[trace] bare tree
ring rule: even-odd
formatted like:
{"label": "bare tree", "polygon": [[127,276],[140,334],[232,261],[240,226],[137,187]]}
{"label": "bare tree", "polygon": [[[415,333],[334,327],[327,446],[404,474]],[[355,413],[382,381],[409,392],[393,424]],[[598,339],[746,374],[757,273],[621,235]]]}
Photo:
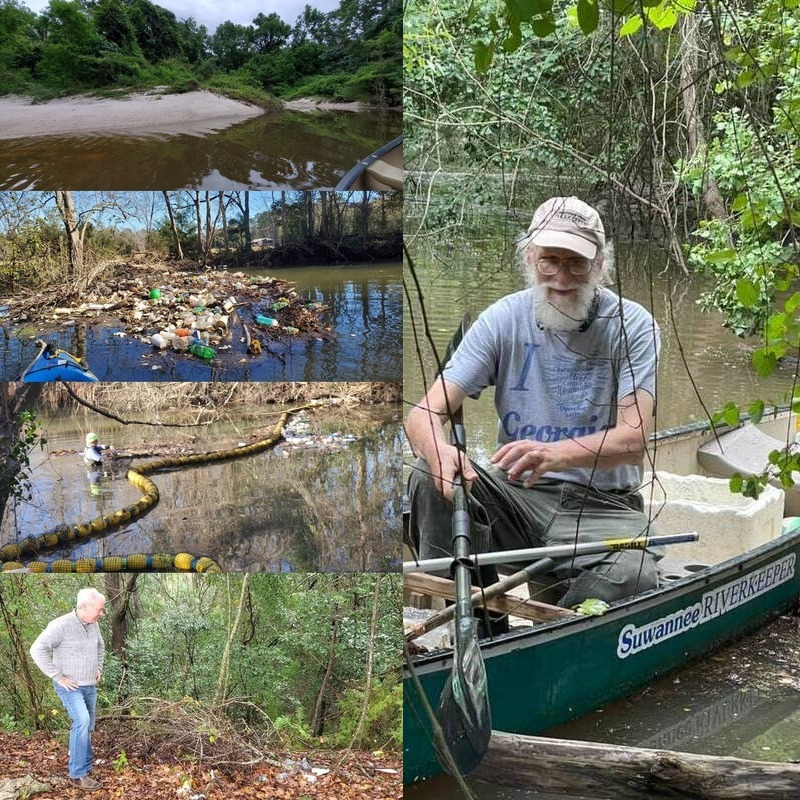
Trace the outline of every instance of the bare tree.
{"label": "bare tree", "polygon": [[167,192],[163,191],[162,193],[164,198],[173,237],[177,258],[183,260],[184,257],[176,222],[169,196]]}

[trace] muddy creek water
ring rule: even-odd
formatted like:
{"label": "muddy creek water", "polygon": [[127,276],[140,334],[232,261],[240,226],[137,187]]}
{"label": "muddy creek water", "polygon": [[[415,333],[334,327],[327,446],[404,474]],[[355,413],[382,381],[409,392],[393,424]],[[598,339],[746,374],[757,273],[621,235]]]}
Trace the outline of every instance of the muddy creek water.
{"label": "muddy creek water", "polygon": [[401,132],[401,116],[398,112],[287,111],[276,114],[267,114],[217,130],[192,132],[190,128],[172,133],[54,135],[0,140],[0,189],[51,190],[67,187],[73,190],[173,190],[187,188],[210,190],[252,189],[285,189],[304,190],[333,188],[352,166]]}
{"label": "muddy creek water", "polygon": [[[269,275],[291,281],[299,295],[311,302],[321,302],[330,308],[324,314],[325,325],[330,327],[330,336],[325,338],[287,334],[269,339],[269,350],[256,357],[246,356],[241,326],[235,326],[229,350],[219,350],[210,363],[187,354],[156,350],[148,343],[135,336],[116,336],[124,326],[111,322],[66,324],[50,329],[2,327],[0,334],[4,336],[0,366],[0,380],[16,380],[38,352],[35,342],[39,337],[86,360],[90,368],[101,381],[398,381],[402,374],[402,268],[400,264],[382,263],[339,268],[313,267],[269,270]],[[266,271],[248,270],[249,274],[264,277]]]}
{"label": "muddy creek water", "polygon": [[[186,552],[214,557],[225,571],[373,571],[396,569],[399,557],[400,525],[398,490],[401,430],[396,409],[388,408],[357,410],[326,408],[302,415],[315,435],[337,434],[326,446],[297,449],[284,443],[261,454],[202,466],[171,469],[150,476],[160,490],[160,502],[142,518],[113,533],[89,540],[69,551],[59,550],[42,554],[42,560],[129,554],[140,552]],[[253,441],[249,435],[257,430],[268,434],[280,414],[280,405],[231,409],[229,421],[188,428],[122,426],[110,420],[88,422],[83,415],[56,415],[41,419],[46,431],[47,445],[31,453],[32,498],[5,514],[1,539],[3,544],[31,534],[39,534],[62,522],[74,524],[109,513],[139,500],[140,492],[125,479],[128,462],[106,457],[102,476],[86,469],[81,456],[85,434],[90,428],[117,451],[157,449],[159,442],[176,442],[192,453],[222,449]],[[153,459],[135,458],[132,466]]]}

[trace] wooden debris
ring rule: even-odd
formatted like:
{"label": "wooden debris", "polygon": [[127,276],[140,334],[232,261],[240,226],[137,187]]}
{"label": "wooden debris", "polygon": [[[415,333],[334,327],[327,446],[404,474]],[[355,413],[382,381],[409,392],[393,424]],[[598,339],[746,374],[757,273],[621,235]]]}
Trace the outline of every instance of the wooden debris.
{"label": "wooden debris", "polygon": [[702,755],[589,742],[526,736],[495,731],[492,735],[488,754],[472,776],[496,785],[546,792],[560,792],[591,797],[597,800],[641,800],[645,798],[690,798],[698,800],[794,800],[800,796],[800,765],[753,761],[737,758]]}

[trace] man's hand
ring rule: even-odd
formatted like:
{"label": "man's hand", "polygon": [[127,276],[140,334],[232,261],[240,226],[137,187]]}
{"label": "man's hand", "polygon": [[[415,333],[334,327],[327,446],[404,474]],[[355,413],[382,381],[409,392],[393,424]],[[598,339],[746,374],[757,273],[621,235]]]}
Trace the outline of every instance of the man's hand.
{"label": "man's hand", "polygon": [[463,475],[468,490],[474,480],[478,477],[469,460],[465,454],[453,445],[439,445],[437,452],[437,459],[435,463],[430,465],[435,486],[438,492],[442,494],[447,500],[452,500],[454,492],[454,481],[459,474]]}
{"label": "man's hand", "polygon": [[64,676],[59,680],[57,682],[58,684],[68,691],[73,691],[77,689],[79,685],[78,682],[65,676]]}
{"label": "man's hand", "polygon": [[536,442],[529,440],[519,440],[506,443],[497,450],[491,458],[491,464],[506,472],[510,480],[521,481],[524,488],[530,488],[547,472],[557,471],[560,467],[558,462],[556,449],[552,444]]}
{"label": "man's hand", "polygon": [[95,681],[96,683],[100,683],[102,674],[100,669],[96,669]]}

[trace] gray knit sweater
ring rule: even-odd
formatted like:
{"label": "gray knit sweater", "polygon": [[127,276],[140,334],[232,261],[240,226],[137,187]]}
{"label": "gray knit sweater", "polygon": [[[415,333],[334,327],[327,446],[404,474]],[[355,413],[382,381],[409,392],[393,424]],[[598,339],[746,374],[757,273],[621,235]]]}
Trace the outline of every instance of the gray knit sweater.
{"label": "gray knit sweater", "polygon": [[81,686],[96,684],[96,672],[103,669],[105,646],[97,622],[85,625],[78,618],[75,610],[51,621],[30,648],[30,653],[35,663],[44,674],[56,681],[65,676],[74,680]]}

